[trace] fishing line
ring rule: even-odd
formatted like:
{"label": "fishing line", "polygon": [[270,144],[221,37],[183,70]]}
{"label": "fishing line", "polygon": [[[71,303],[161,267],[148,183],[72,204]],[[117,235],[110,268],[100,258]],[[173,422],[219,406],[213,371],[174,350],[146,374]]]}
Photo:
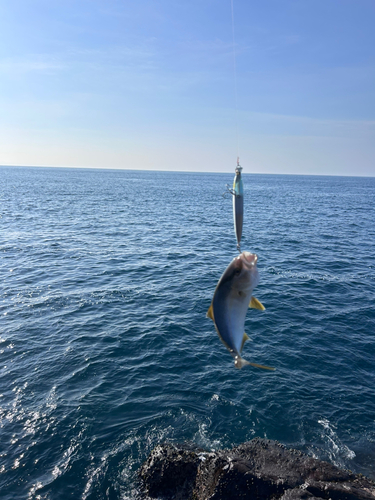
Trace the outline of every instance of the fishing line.
{"label": "fishing line", "polygon": [[234,0],[231,0],[231,9],[232,31],[232,35],[233,55],[233,59],[234,81],[234,86],[235,108],[235,126],[236,132],[237,154],[237,165],[239,162],[239,144],[238,121],[238,104],[237,81],[236,60],[235,37],[234,12]]}
{"label": "fishing line", "polygon": [[243,208],[244,193],[242,177],[241,175],[242,169],[239,162],[239,143],[238,120],[238,101],[237,82],[236,59],[236,51],[234,19],[234,0],[231,0],[232,37],[233,45],[233,60],[234,82],[235,113],[235,124],[237,148],[237,163],[235,169],[235,176],[232,189],[227,183],[227,193],[231,193],[233,200],[233,212],[234,228],[237,241],[237,249],[241,254],[241,245],[240,245],[242,234],[244,206]]}
{"label": "fishing line", "polygon": [[232,31],[233,55],[234,90],[235,106],[235,125],[237,149],[237,162],[235,170],[235,176],[232,189],[228,189],[233,197],[233,212],[234,226],[237,243],[237,250],[241,253],[241,246],[240,244],[242,235],[243,219],[243,184],[241,175],[242,169],[239,162],[239,142],[238,119],[238,101],[237,80],[236,57],[236,50],[234,18],[234,0],[231,0],[231,9]]}

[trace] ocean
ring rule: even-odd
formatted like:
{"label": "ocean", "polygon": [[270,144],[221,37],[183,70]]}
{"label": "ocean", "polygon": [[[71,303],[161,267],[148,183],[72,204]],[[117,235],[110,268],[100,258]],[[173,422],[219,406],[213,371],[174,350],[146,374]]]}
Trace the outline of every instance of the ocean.
{"label": "ocean", "polygon": [[162,442],[193,443],[208,450],[232,447],[257,436],[277,440],[308,454],[375,479],[375,178],[249,174],[244,164],[245,210],[242,249],[257,253],[260,282],[253,294],[266,306],[265,312],[250,309],[244,327],[252,341],[245,344],[243,355],[249,361],[276,367],[275,373],[248,367],[238,371],[206,315],[217,281],[237,252],[233,226],[232,201],[222,195],[235,174],[118,170],[0,167],[0,496],[2,500],[138,499],[138,468],[155,445]]}

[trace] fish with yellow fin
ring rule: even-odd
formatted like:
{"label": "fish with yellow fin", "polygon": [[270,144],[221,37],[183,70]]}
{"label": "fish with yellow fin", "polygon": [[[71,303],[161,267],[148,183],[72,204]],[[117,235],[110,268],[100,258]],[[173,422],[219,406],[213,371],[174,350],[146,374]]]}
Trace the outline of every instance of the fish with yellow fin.
{"label": "fish with yellow fin", "polygon": [[243,332],[248,307],[252,307],[261,310],[265,309],[263,305],[254,297],[252,297],[252,293],[259,281],[259,274],[257,268],[257,255],[245,251],[233,259],[222,275],[216,287],[210,307],[206,315],[213,321],[218,334],[220,338],[231,354],[234,358],[235,367],[239,369],[246,365],[269,370],[275,370],[274,368],[249,362],[242,358],[241,354],[245,341],[250,338]]}

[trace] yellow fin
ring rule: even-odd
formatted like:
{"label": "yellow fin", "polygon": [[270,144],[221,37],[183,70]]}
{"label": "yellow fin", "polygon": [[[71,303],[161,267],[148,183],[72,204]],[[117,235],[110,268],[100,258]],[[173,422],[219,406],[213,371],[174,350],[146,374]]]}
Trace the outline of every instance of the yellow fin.
{"label": "yellow fin", "polygon": [[275,368],[250,362],[242,358],[240,357],[242,356],[236,356],[235,359],[235,367],[240,369],[245,366],[247,365],[262,369],[273,371],[275,371]]}
{"label": "yellow fin", "polygon": [[275,371],[275,368],[273,367],[269,367],[267,366],[254,363],[250,363],[249,361],[249,365],[251,365],[251,366],[267,370],[274,371]]}
{"label": "yellow fin", "polygon": [[265,308],[261,302],[257,299],[254,297],[252,297],[249,306],[250,308],[254,308],[260,310],[265,310]]}
{"label": "yellow fin", "polygon": [[207,312],[206,317],[210,318],[213,322],[214,320],[213,309],[212,304],[212,302]]}
{"label": "yellow fin", "polygon": [[247,340],[251,340],[246,333],[244,333],[241,346],[240,351],[241,352],[246,341]]}

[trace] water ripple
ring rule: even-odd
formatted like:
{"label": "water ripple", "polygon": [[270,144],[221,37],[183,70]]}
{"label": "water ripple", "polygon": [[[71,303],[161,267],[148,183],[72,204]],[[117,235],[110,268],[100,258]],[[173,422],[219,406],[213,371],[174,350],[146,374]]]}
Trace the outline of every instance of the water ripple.
{"label": "water ripple", "polygon": [[220,196],[228,180],[227,174],[202,174],[61,169],[0,169],[1,222],[5,238],[0,242],[1,296],[0,352],[1,362],[0,426],[2,435],[0,486],[3,499],[64,499],[70,496],[89,500],[109,498],[137,498],[137,468],[156,443],[167,440],[176,442],[189,441],[208,449],[226,448],[256,436],[273,438],[336,464],[374,477],[375,397],[374,286],[374,179],[244,175],[246,207],[243,248],[258,252],[261,280],[255,295],[266,305],[266,312],[249,310],[245,328],[252,340],[244,347],[244,358],[278,368],[273,374],[253,369],[237,371],[206,315],[218,278],[236,252],[232,224],[231,203]]}

